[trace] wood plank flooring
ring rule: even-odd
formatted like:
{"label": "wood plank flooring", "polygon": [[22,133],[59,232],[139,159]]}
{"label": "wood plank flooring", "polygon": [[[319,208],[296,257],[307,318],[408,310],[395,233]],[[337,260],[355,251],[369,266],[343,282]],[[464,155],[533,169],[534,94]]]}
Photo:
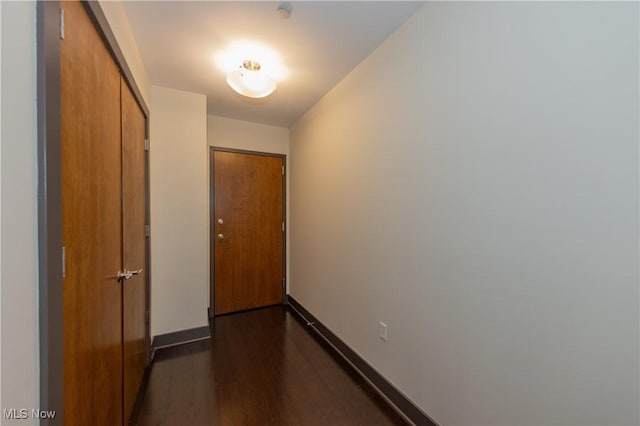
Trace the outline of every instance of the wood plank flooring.
{"label": "wood plank flooring", "polygon": [[278,306],[215,318],[212,328],[212,340],[163,349],[157,353],[135,424],[142,426],[181,425],[209,425],[232,426],[272,425],[312,426],[337,425],[403,425],[407,424],[344,360],[328,349],[325,342],[303,324],[285,307]]}

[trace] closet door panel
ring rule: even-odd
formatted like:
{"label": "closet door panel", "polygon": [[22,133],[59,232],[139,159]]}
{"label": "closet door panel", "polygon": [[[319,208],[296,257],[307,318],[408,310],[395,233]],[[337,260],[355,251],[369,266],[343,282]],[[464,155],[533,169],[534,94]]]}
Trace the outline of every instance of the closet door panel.
{"label": "closet door panel", "polygon": [[146,240],[145,232],[146,216],[145,171],[145,152],[144,148],[145,128],[145,117],[123,79],[121,85],[122,101],[123,187],[123,264],[126,269],[139,272],[123,282],[123,322],[124,378],[124,408],[125,420],[130,418],[144,373],[146,358],[146,323],[145,319],[146,305]]}
{"label": "closet door panel", "polygon": [[83,6],[76,2],[61,2],[65,18],[65,37],[60,42],[61,58],[61,137],[63,239],[65,258],[63,289],[64,412],[66,425],[116,425],[122,423],[122,287],[116,277],[122,261],[121,145],[120,124],[120,76],[119,71]]}

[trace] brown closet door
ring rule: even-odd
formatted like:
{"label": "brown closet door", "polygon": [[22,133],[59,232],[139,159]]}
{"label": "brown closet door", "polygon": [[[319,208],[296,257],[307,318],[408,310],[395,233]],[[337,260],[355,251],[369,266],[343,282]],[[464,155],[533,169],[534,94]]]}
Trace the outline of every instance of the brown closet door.
{"label": "brown closet door", "polygon": [[65,38],[60,41],[61,57],[61,137],[63,239],[66,261],[63,282],[64,419],[66,425],[117,425],[122,423],[122,288],[116,277],[121,266],[122,256],[121,151],[120,118],[120,76],[119,71],[81,4],[76,2],[61,2],[65,17]]}
{"label": "brown closet door", "polygon": [[123,235],[123,266],[129,270],[139,272],[123,282],[123,337],[124,369],[124,409],[125,421],[130,418],[144,372],[146,360],[146,323],[145,319],[146,283],[146,248],[145,226],[146,220],[145,167],[145,152],[144,148],[145,128],[145,117],[126,83],[123,79],[121,84],[122,104],[122,145]]}

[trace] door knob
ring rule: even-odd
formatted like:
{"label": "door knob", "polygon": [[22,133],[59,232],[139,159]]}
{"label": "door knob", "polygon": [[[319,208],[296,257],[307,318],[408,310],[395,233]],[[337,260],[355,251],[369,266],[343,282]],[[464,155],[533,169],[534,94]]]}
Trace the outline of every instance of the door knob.
{"label": "door knob", "polygon": [[225,238],[224,234],[221,233],[217,235],[218,240],[224,240]]}
{"label": "door knob", "polygon": [[217,220],[218,224],[223,224],[224,222],[222,218],[220,218]]}

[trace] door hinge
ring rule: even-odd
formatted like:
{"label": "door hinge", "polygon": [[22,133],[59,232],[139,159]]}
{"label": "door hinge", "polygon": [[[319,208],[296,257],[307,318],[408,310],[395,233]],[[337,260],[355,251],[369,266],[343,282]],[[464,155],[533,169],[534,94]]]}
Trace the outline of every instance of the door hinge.
{"label": "door hinge", "polygon": [[283,220],[282,225],[282,230],[284,233],[285,229],[285,223]]}
{"label": "door hinge", "polygon": [[60,8],[59,19],[59,31],[60,39],[64,40],[65,36],[65,32],[64,15],[64,9]]}
{"label": "door hinge", "polygon": [[145,311],[145,323],[149,323],[150,321],[150,311]]}
{"label": "door hinge", "polygon": [[282,174],[284,177],[285,173],[285,167],[286,166],[282,165]]}
{"label": "door hinge", "polygon": [[144,150],[146,151],[150,151],[150,140],[148,139],[144,139]]}
{"label": "door hinge", "polygon": [[65,278],[66,276],[66,250],[64,246],[63,246],[61,251],[62,257],[62,278]]}
{"label": "door hinge", "polygon": [[146,237],[150,237],[150,225],[145,225],[145,235]]}

